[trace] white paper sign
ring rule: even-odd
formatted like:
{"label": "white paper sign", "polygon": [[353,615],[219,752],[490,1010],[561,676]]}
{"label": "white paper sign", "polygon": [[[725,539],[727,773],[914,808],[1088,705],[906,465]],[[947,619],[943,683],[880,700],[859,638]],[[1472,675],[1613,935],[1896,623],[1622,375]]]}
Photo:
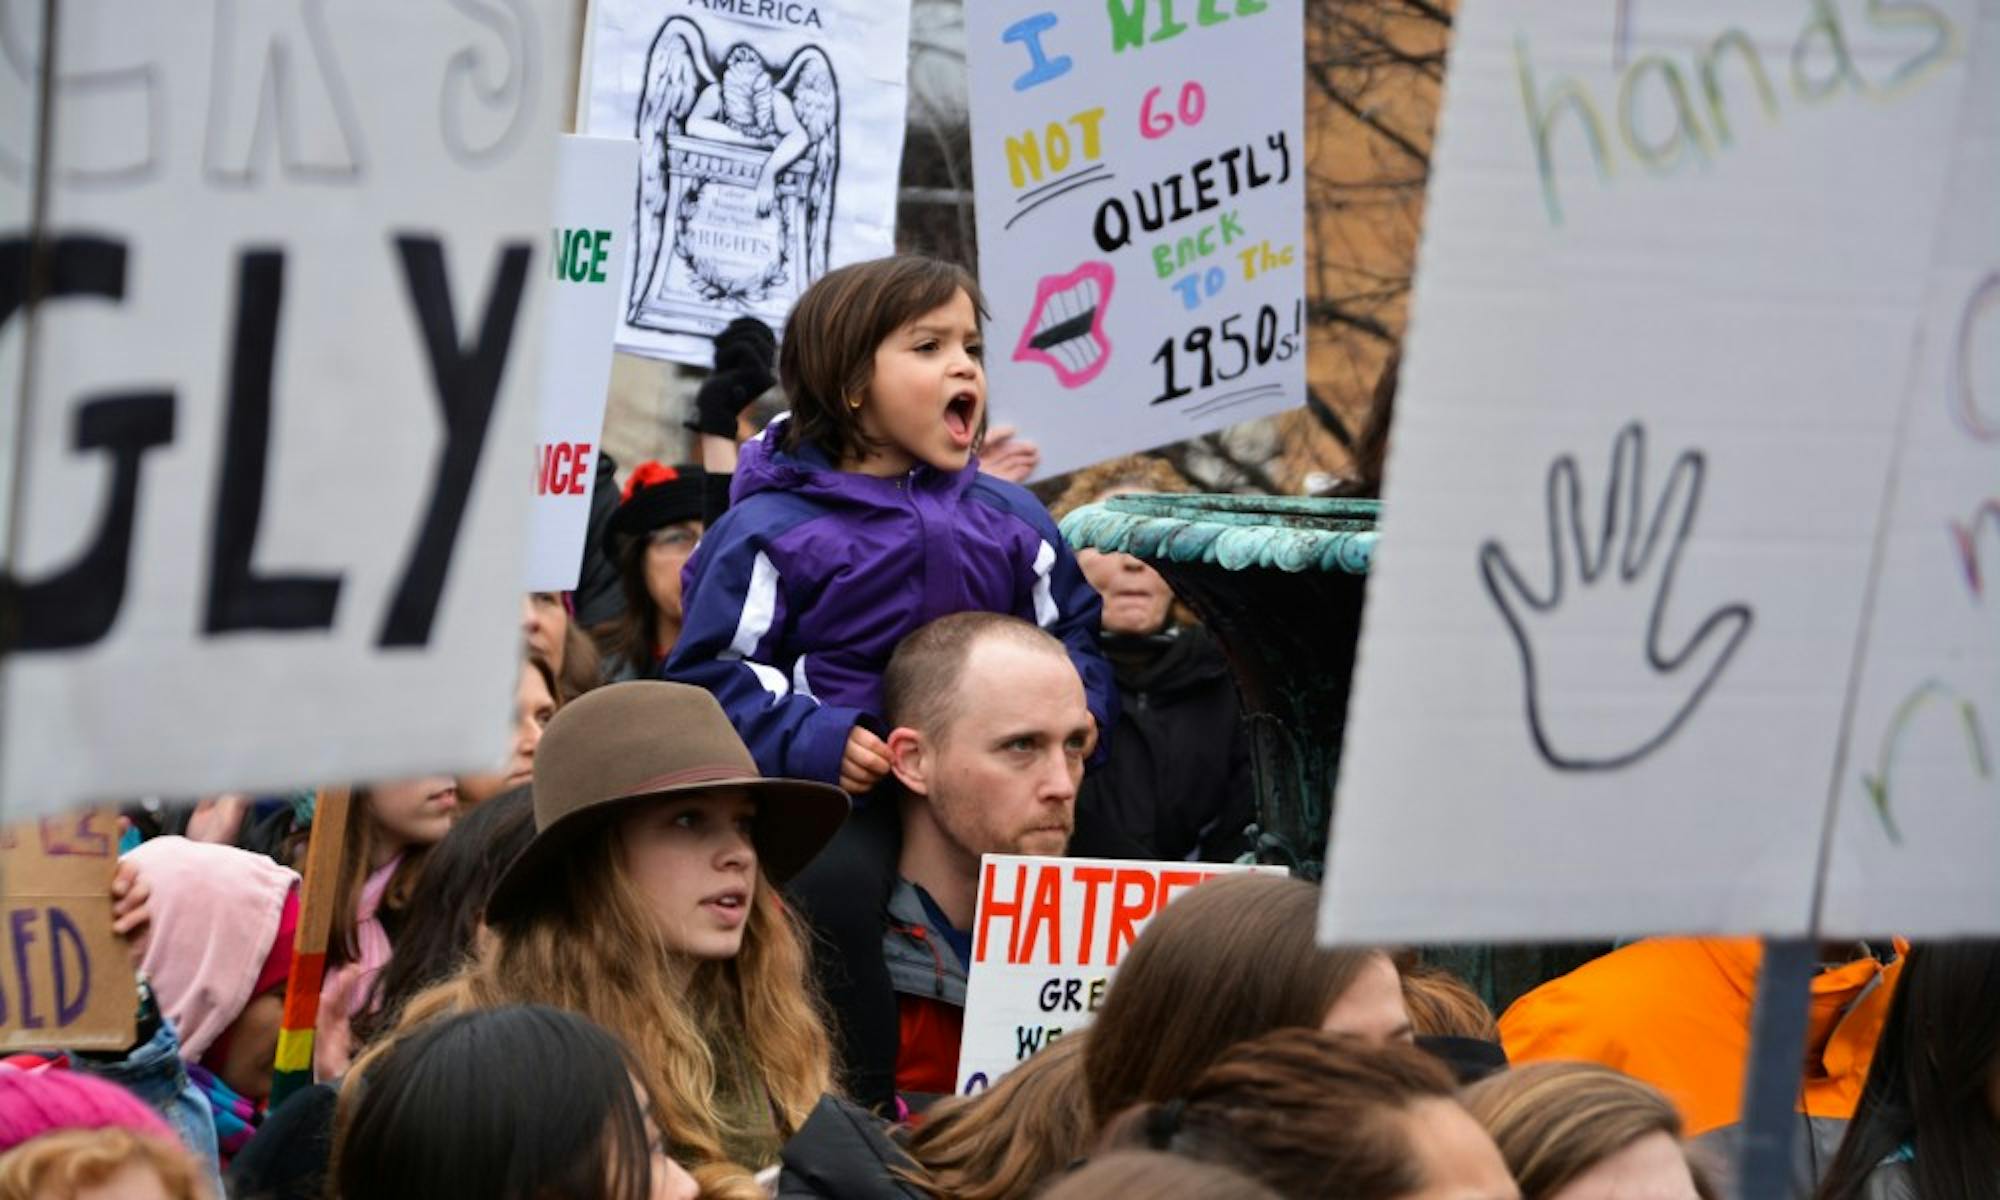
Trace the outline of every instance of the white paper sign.
{"label": "white paper sign", "polygon": [[[34,309],[8,313],[4,337],[24,337],[34,372],[17,444],[18,504],[4,597],[10,650],[0,668],[0,804],[13,817],[83,801],[455,770],[499,761],[519,651],[518,608],[528,504],[521,450],[532,437],[568,4],[546,0],[482,7],[362,0],[336,5],[150,5],[81,0],[62,5],[46,224],[54,293]],[[0,172],[0,191],[26,188],[25,178]],[[25,232],[17,222],[0,234],[16,250]]]}
{"label": "white paper sign", "polygon": [[966,6],[981,282],[992,313],[987,361],[994,412],[1039,445],[1044,477],[1301,405],[1305,396],[1303,18],[1299,0],[1208,0],[1198,6],[1128,0],[1073,6],[1034,0],[995,0]]}
{"label": "white paper sign", "polygon": [[1049,1042],[1086,1025],[1102,1002],[1117,965],[1149,921],[1173,899],[1212,877],[1248,872],[1285,875],[1283,867],[997,855],[983,855],[958,1071],[958,1094],[982,1091]]}
{"label": "white paper sign", "polygon": [[1950,0],[1886,9],[1857,2],[1592,6],[1556,0],[1493,0],[1463,7],[1455,35],[1387,482],[1383,537],[1370,589],[1332,836],[1322,935],[1355,942],[1601,937],[1659,932],[1806,933],[1897,424],[1952,154],[1975,4]]}
{"label": "white paper sign", "polygon": [[2000,688],[2000,5],[1982,7],[1957,143],[1949,153],[1953,181],[1941,220],[1929,226],[1937,236],[1920,340],[1910,376],[1885,542],[1845,763],[1823,922],[1834,933],[1942,937],[2000,930]]}
{"label": "white paper sign", "polygon": [[592,501],[609,381],[629,233],[628,217],[636,172],[635,147],[631,140],[565,136],[559,148],[555,225],[551,238],[550,293],[535,452],[535,473],[526,586],[528,591],[567,591],[576,587]]}
{"label": "white paper sign", "polygon": [[738,315],[755,315],[777,330],[803,290],[832,267],[892,253],[905,112],[909,25],[908,0],[593,0],[587,119],[591,135],[638,139],[639,182],[629,220],[635,230],[618,343],[621,350],[708,367],[713,357],[712,336]]}

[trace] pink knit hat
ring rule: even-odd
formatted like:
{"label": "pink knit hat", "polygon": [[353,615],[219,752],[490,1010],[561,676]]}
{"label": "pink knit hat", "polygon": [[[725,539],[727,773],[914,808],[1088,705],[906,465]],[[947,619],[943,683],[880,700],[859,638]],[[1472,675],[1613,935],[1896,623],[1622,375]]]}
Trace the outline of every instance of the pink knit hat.
{"label": "pink knit hat", "polygon": [[173,1142],[174,1136],[161,1117],[135,1095],[112,1083],[66,1069],[49,1068],[31,1071],[0,1065],[0,1154],[45,1134],[68,1130],[119,1128]]}

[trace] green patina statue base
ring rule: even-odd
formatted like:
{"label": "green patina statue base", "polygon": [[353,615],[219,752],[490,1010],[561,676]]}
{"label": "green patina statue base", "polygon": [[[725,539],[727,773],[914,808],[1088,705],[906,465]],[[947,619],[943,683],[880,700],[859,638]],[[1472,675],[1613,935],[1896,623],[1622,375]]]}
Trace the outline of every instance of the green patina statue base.
{"label": "green patina statue base", "polygon": [[[1322,874],[1367,580],[1376,545],[1377,501],[1228,495],[1129,495],[1077,509],[1062,522],[1063,535],[1076,547],[1132,554],[1153,566],[1214,634],[1231,663],[1251,739],[1257,792],[1256,855],[1259,861],[1284,865],[1299,877],[1317,882]],[[1530,988],[1603,952],[1604,945],[1516,947],[1462,945],[1431,947],[1422,956],[1468,980],[1497,1011]]]}

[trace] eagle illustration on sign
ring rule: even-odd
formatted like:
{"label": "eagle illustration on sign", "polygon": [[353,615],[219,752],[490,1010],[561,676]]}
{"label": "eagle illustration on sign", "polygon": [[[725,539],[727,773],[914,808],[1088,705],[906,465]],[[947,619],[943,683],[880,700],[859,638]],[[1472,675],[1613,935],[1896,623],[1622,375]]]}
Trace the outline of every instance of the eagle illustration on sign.
{"label": "eagle illustration on sign", "polygon": [[710,336],[737,313],[760,309],[777,318],[828,265],[839,153],[837,81],[828,55],[816,45],[801,46],[779,72],[754,45],[738,41],[717,61],[711,60],[702,29],[690,19],[676,16],[663,22],[649,49],[635,129],[641,148],[636,210],[636,256],[625,318],[632,327]]}

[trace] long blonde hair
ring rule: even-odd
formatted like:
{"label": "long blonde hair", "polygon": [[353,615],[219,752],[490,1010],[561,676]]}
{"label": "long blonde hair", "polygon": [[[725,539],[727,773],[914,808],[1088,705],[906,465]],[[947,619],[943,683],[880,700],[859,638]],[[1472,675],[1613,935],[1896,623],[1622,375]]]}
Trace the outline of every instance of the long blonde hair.
{"label": "long blonde hair", "polygon": [[545,1004],[583,1014],[621,1038],[634,1055],[658,1122],[681,1159],[709,1186],[704,1196],[728,1196],[731,1176],[748,1183],[741,1164],[729,1164],[722,1146],[726,1120],[718,1104],[720,1046],[733,1039],[752,1075],[768,1097],[780,1137],[796,1132],[832,1082],[831,1048],[821,1010],[810,982],[803,927],[760,872],[740,953],[731,960],[692,961],[668,948],[618,853],[614,826],[610,824],[580,842],[560,873],[551,873],[539,904],[500,926],[491,944],[458,975],[409,1001],[397,1034],[438,1015],[524,1002]]}

